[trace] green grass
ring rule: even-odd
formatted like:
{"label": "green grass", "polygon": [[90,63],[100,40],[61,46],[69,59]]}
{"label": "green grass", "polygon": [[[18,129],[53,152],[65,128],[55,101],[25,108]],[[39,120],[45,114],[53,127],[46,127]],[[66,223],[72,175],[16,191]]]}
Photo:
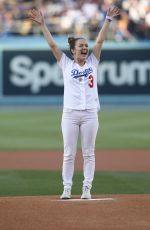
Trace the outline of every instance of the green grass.
{"label": "green grass", "polygon": [[[62,185],[61,172],[55,171],[12,171],[0,171],[0,196],[20,196],[51,195],[60,195],[62,191]],[[146,173],[114,172],[96,172],[92,190],[92,194],[150,194],[150,173]],[[74,176],[74,183],[73,185],[72,194],[81,194],[83,176],[81,172],[76,172]]]}
{"label": "green grass", "polygon": [[[22,111],[15,112],[4,112],[0,113],[0,150],[39,150],[62,149],[63,147],[61,129],[61,111],[37,111],[33,112],[29,111],[21,112]],[[100,127],[98,133],[96,144],[96,148],[103,149],[150,149],[150,111],[120,111],[101,111],[99,114]]]}

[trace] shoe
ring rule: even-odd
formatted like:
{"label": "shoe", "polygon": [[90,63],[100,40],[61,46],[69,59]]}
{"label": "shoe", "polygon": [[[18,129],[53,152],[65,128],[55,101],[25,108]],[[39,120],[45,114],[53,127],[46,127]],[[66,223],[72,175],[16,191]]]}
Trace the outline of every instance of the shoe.
{"label": "shoe", "polygon": [[91,197],[90,188],[88,186],[84,186],[82,192],[81,200],[82,199],[91,199]]}
{"label": "shoe", "polygon": [[70,199],[71,197],[71,188],[64,188],[63,194],[59,197],[62,199]]}

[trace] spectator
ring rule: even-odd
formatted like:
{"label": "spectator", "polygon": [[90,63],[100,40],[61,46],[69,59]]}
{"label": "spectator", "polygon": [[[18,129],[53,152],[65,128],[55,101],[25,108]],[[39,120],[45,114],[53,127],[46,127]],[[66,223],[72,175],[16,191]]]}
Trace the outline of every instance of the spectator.
{"label": "spectator", "polygon": [[97,32],[101,27],[103,23],[108,7],[112,4],[117,4],[121,9],[121,14],[119,18],[113,22],[108,34],[106,40],[129,41],[133,39],[139,40],[143,40],[150,39],[150,0],[87,0],[86,2],[82,0],[32,0],[34,1],[26,0],[0,0],[0,20],[2,23],[0,26],[0,36],[8,36],[15,35],[24,36],[32,34],[37,35],[41,33],[38,27],[30,22],[25,21],[26,16],[26,12],[30,9],[36,7],[40,7],[43,11],[46,22],[53,34],[59,35],[61,34],[82,36],[82,34],[86,35],[88,39],[94,39]]}

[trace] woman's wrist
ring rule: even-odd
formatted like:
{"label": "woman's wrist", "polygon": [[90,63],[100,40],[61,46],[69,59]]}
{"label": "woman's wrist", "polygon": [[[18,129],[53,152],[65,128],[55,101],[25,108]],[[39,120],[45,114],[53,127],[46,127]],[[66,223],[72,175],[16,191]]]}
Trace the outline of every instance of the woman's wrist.
{"label": "woman's wrist", "polygon": [[105,19],[109,21],[110,23],[113,19],[113,17],[112,17],[108,15],[107,14]]}
{"label": "woman's wrist", "polygon": [[46,27],[45,21],[44,23],[41,23],[40,26],[42,28]]}

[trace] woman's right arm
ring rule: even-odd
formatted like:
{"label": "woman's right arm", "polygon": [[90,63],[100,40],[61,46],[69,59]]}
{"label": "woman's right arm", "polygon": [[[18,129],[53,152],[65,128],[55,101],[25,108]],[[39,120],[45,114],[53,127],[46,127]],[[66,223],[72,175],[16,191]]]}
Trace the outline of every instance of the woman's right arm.
{"label": "woman's right arm", "polygon": [[40,25],[42,31],[45,38],[51,49],[53,54],[58,62],[59,62],[61,58],[63,53],[62,51],[57,45],[52,36],[45,23],[45,22],[42,12],[39,10],[38,10],[32,9],[34,10],[30,10],[28,16],[29,14],[29,19],[36,22],[36,23]]}

